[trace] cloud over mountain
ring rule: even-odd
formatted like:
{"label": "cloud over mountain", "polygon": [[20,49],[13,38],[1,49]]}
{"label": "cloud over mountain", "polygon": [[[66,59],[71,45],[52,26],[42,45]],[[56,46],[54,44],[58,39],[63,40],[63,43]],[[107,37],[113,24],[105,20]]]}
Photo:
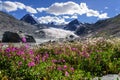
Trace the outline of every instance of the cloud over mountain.
{"label": "cloud over mountain", "polygon": [[38,20],[40,23],[47,23],[54,22],[58,24],[65,24],[69,22],[66,22],[64,18],[59,17],[55,16],[42,16],[44,17],[39,17]]}
{"label": "cloud over mountain", "polygon": [[34,13],[32,14],[37,13],[37,10],[31,7],[32,6],[27,6],[22,3],[18,2],[7,1],[3,1],[2,4],[3,11],[4,10],[8,12],[15,11],[19,9],[23,10],[24,8],[27,12],[32,13]]}
{"label": "cloud over mountain", "polygon": [[41,7],[43,8],[36,8],[39,12],[43,12],[44,11],[50,14],[57,15],[57,16],[60,15],[75,15],[73,14],[81,15],[86,14],[87,17],[93,17],[104,18],[108,18],[108,17],[107,13],[100,13],[99,11],[91,9],[89,9],[87,5],[85,4],[87,3],[82,3],[78,4],[74,2],[70,1],[66,2],[62,3],[64,2],[59,3],[55,3],[50,6],[46,8]]}

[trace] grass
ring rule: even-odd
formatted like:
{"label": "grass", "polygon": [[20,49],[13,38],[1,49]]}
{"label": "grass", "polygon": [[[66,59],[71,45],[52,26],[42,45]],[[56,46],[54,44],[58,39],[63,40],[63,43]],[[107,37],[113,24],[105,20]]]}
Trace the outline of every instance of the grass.
{"label": "grass", "polygon": [[93,78],[97,76],[99,77],[108,74],[118,74],[120,71],[120,39],[118,38],[111,39],[97,38],[93,38],[95,39],[90,39],[83,41],[78,41],[70,43],[69,42],[62,44],[57,44],[51,43],[44,46],[41,46],[31,47],[27,44],[24,44],[18,47],[16,47],[13,45],[9,44],[9,46],[7,47],[3,47],[5,46],[1,44],[0,49],[0,79],[5,80],[30,80],[80,80],[89,79]]}

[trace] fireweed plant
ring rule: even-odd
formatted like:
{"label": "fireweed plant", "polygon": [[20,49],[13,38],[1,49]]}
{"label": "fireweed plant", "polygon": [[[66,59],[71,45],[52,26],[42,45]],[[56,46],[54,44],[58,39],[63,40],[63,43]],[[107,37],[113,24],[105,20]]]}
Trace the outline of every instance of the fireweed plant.
{"label": "fireweed plant", "polygon": [[[120,73],[120,39],[116,38],[112,39],[96,38],[92,39],[90,39],[83,41],[77,41],[70,43],[70,42],[54,44],[55,43],[50,43],[43,46],[30,46],[29,44],[22,44],[22,45],[18,47],[14,46],[14,44],[8,44],[8,46],[4,47],[4,44],[1,43],[0,46],[0,79],[5,80],[51,80],[78,80],[91,79],[97,76],[99,77],[108,74],[116,74]],[[26,41],[25,37],[24,39],[23,37],[23,43],[27,42]]]}

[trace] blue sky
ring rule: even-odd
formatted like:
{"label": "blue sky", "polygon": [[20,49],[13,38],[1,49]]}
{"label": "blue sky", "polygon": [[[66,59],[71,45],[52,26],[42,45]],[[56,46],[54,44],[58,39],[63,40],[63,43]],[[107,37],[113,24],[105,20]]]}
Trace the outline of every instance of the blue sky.
{"label": "blue sky", "polygon": [[39,20],[40,23],[44,23],[55,22],[58,24],[64,24],[70,22],[72,20],[77,19],[82,22],[86,22],[93,23],[100,19],[104,19],[112,17],[120,13],[120,1],[118,0],[2,0],[2,11],[4,11],[10,14],[19,19],[23,16],[28,13],[35,17],[35,18]]}

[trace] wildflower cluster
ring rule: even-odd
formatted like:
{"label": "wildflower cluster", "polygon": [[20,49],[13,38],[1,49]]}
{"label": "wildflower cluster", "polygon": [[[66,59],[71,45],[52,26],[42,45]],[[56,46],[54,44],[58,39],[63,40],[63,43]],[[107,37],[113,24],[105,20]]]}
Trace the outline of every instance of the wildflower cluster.
{"label": "wildflower cluster", "polygon": [[[53,80],[77,80],[93,78],[96,76],[101,76],[107,74],[113,74],[120,73],[120,40],[116,39],[111,40],[107,39],[100,38],[96,39],[90,39],[85,41],[79,42],[69,43],[59,44],[53,45],[53,44],[42,46],[37,47],[29,46],[28,44],[24,44],[18,47],[13,46],[15,45],[8,44],[8,46],[4,47],[4,44],[0,44],[0,79],[4,79],[4,78],[12,80],[14,79],[16,80],[20,79],[25,79],[32,80],[30,79],[37,80]],[[27,42],[26,41],[23,37],[23,42]]]}

